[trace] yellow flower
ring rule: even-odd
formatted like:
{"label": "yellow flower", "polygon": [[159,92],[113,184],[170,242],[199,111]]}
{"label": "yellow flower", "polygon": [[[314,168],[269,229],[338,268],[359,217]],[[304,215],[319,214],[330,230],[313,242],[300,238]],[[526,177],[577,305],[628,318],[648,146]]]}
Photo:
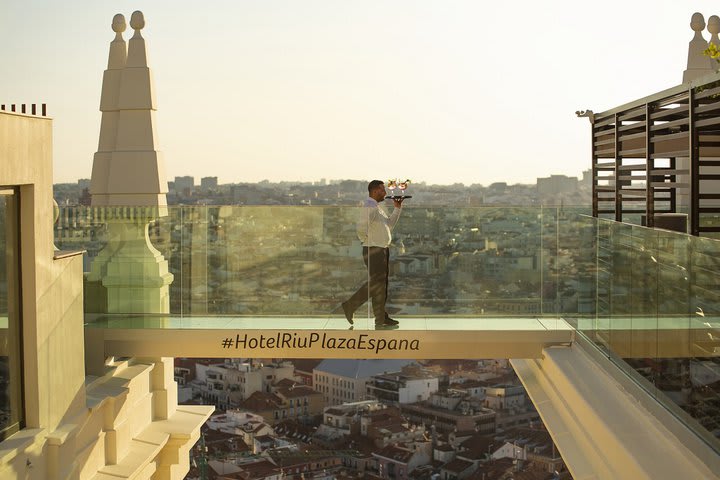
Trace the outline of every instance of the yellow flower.
{"label": "yellow flower", "polygon": [[719,50],[717,45],[716,45],[712,42],[711,41],[708,47],[708,48],[703,51],[704,55],[716,60],[716,61],[720,62],[720,50]]}

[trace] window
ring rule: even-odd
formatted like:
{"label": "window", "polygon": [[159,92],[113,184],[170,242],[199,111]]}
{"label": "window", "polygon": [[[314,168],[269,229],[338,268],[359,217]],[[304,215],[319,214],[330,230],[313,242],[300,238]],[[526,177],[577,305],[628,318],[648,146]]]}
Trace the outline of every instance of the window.
{"label": "window", "polygon": [[24,417],[22,391],[21,312],[20,308],[19,229],[19,195],[15,189],[0,188],[0,441],[24,427]]}

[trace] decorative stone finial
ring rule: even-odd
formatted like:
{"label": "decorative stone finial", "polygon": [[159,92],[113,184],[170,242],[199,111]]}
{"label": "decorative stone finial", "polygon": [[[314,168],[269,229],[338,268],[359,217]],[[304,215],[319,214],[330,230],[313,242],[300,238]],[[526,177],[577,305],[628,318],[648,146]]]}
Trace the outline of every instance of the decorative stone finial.
{"label": "decorative stone finial", "polygon": [[718,35],[720,32],[720,18],[716,14],[708,18],[707,27],[708,31],[711,35],[711,42],[715,43],[716,46],[720,46],[717,42],[718,42]]}
{"label": "decorative stone finial", "polygon": [[122,34],[126,29],[126,21],[124,15],[120,14],[116,14],[113,18],[112,25],[112,29],[116,34],[115,40],[122,41]]}
{"label": "decorative stone finial", "polygon": [[[138,10],[132,13],[130,23],[131,27],[139,34],[139,30],[143,29],[145,25],[145,21],[143,13]],[[705,26],[703,21],[703,28]]]}
{"label": "decorative stone finial", "polygon": [[112,26],[113,31],[117,33],[123,33],[126,29],[126,22],[125,18],[123,14],[118,13],[113,17]]}
{"label": "decorative stone finial", "polygon": [[[711,35],[709,43],[715,45],[716,47],[720,47],[720,39],[719,35],[720,31],[720,18],[716,14],[708,18],[707,27],[708,31]],[[716,62],[713,69],[717,71],[718,65]]]}
{"label": "decorative stone finial", "polygon": [[704,17],[700,12],[695,12],[692,16],[690,25],[692,30],[696,32],[696,35],[704,29],[706,25],[705,22]]}
{"label": "decorative stone finial", "polygon": [[687,67],[683,74],[683,84],[695,79],[708,74],[714,71],[714,63],[710,58],[704,55],[704,51],[708,48],[708,43],[703,37],[702,32],[706,25],[703,15],[696,11],[691,17],[690,28],[694,31],[694,35],[688,47]]}

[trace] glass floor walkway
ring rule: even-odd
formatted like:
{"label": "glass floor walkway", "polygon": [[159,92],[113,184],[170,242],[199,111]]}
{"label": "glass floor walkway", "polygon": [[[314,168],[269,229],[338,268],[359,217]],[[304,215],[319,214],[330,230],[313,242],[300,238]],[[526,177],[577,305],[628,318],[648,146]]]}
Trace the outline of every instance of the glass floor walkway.
{"label": "glass floor walkway", "polygon": [[341,316],[202,316],[85,314],[86,335],[94,345],[102,344],[105,356],[128,356],[229,357],[260,358],[272,357],[303,358],[540,358],[543,348],[555,345],[570,345],[579,332],[624,358],[661,357],[707,357],[720,355],[720,319],[704,317],[610,317],[606,318],[508,317],[409,316],[398,317],[399,325],[391,329],[377,329],[372,318],[356,317],[352,326]]}
{"label": "glass floor walkway", "polygon": [[267,357],[310,358],[538,358],[543,348],[553,345],[566,345],[572,342],[575,331],[565,320],[557,318],[475,317],[398,317],[399,325],[391,329],[376,329],[372,319],[356,317],[352,326],[342,317],[243,317],[195,316],[191,317],[127,315],[110,316],[104,315],[94,316],[86,315],[86,336],[92,337],[92,342],[103,341],[105,356],[150,356],[263,358]]}

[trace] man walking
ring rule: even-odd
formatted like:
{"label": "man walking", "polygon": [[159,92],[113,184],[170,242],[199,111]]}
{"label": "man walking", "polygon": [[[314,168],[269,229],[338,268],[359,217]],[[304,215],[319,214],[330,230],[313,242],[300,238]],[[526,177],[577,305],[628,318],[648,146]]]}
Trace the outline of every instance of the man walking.
{"label": "man walking", "polygon": [[365,201],[357,225],[357,234],[363,245],[363,259],[368,271],[367,281],[346,301],[342,303],[342,309],[349,323],[353,325],[353,313],[366,301],[371,297],[376,328],[397,328],[398,322],[390,318],[385,309],[387,298],[389,266],[389,248],[392,238],[391,233],[399,218],[402,207],[402,198],[395,198],[393,212],[389,216],[379,204],[385,199],[386,193],[384,182],[378,180],[372,180],[368,185],[369,196]]}

